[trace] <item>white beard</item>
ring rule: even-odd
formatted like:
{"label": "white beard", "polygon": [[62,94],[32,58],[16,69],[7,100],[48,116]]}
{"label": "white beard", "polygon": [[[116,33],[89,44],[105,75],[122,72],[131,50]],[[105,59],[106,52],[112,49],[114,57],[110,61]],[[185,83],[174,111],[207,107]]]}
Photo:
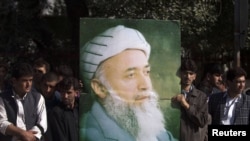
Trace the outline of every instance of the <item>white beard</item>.
{"label": "white beard", "polygon": [[160,132],[165,131],[164,127],[165,123],[163,115],[159,107],[157,102],[158,98],[156,93],[152,91],[146,92],[144,92],[140,95],[149,95],[149,98],[147,100],[140,104],[132,103],[128,103],[124,101],[116,94],[111,91],[113,90],[109,90],[109,93],[105,99],[103,105],[109,116],[110,116],[123,128],[128,131],[131,135],[135,137],[137,141],[157,141],[157,136]]}

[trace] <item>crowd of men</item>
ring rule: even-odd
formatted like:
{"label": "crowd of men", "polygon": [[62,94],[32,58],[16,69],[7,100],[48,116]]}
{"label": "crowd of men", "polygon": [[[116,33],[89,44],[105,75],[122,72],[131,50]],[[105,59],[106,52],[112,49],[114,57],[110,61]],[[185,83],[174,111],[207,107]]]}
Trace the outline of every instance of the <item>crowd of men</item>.
{"label": "crowd of men", "polygon": [[[0,65],[1,94],[0,95],[0,141],[7,141],[94,141],[112,140],[127,141],[178,141],[165,126],[164,116],[159,105],[158,95],[153,86],[150,75],[151,68],[149,62],[151,46],[144,37],[138,30],[121,25],[117,25],[108,29],[94,38],[80,49],[80,68],[85,90],[91,95],[93,102],[90,108],[84,115],[83,119],[79,119],[79,100],[82,83],[75,77],[71,68],[66,65],[63,65],[54,70],[50,70],[50,64],[43,59],[34,60],[32,64],[25,62],[18,62],[12,66],[11,71],[4,65]],[[180,93],[172,97],[171,102],[172,107],[180,109],[181,114],[180,119],[180,141],[207,141],[208,125],[249,125],[250,116],[250,96],[244,93],[246,82],[247,74],[242,67],[231,68],[225,73],[219,64],[215,63],[207,65],[206,71],[202,80],[200,83],[195,83],[199,69],[193,59],[183,59],[180,66],[179,71],[181,89]],[[4,79],[8,72],[11,72],[9,78]]]}
{"label": "crowd of men", "polygon": [[[92,107],[85,117],[80,132],[81,141],[112,140],[126,141],[127,140],[146,141],[176,140],[162,123],[166,123],[162,117],[161,109],[156,108],[159,103],[157,94],[152,86],[150,75],[150,65],[148,61],[150,54],[151,47],[139,30],[118,25],[110,28],[96,36],[80,49],[81,57],[80,57],[82,77],[85,84],[94,98],[94,103]],[[174,108],[178,108],[181,112],[179,141],[208,141],[208,125],[248,125],[250,112],[249,96],[244,93],[247,75],[243,68],[239,67],[235,68],[230,68],[226,73],[222,68],[221,64],[216,63],[207,64],[205,67],[204,77],[200,83],[195,83],[199,69],[194,60],[190,59],[182,59],[179,71],[181,89],[180,93],[172,97],[171,101]]]}
{"label": "crowd of men", "polygon": [[78,117],[79,97],[81,89],[81,85],[78,80],[74,75],[72,68],[66,64],[61,65],[52,71],[50,64],[42,58],[40,58],[33,61],[32,63],[24,61],[15,62],[11,68],[5,64],[0,64],[1,76],[0,112],[0,141],[54,141],[58,140],[63,141],[78,141]]}
{"label": "crowd of men", "polygon": [[177,95],[172,98],[172,102],[174,106],[178,105],[181,110],[180,137],[180,141],[208,141],[208,125],[249,125],[250,121],[250,97],[245,91],[247,74],[244,69],[240,67],[232,68],[225,72],[220,64],[216,63],[212,63],[205,66],[205,71],[203,79],[200,83],[196,84],[193,82],[196,80],[198,68],[194,60],[190,59],[183,59],[180,67],[181,85],[182,90],[180,94]]}

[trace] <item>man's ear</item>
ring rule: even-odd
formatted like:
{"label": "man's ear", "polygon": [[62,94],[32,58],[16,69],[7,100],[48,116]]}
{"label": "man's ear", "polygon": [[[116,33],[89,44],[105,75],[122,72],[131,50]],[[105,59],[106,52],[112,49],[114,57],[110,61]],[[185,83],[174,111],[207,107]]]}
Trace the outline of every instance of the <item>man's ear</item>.
{"label": "man's ear", "polygon": [[80,95],[80,91],[79,90],[75,90],[75,97],[78,97]]}
{"label": "man's ear", "polygon": [[12,77],[11,80],[12,85],[16,84],[17,80],[16,78]]}
{"label": "man's ear", "polygon": [[99,80],[95,79],[92,79],[91,82],[91,86],[96,95],[98,95],[98,97],[102,99],[106,97],[107,94],[106,93],[107,91],[105,87],[101,84]]}
{"label": "man's ear", "polygon": [[211,76],[210,72],[209,74],[208,72],[206,75],[207,80],[210,80]]}
{"label": "man's ear", "polygon": [[197,77],[197,73],[194,73],[194,79],[195,81]]}

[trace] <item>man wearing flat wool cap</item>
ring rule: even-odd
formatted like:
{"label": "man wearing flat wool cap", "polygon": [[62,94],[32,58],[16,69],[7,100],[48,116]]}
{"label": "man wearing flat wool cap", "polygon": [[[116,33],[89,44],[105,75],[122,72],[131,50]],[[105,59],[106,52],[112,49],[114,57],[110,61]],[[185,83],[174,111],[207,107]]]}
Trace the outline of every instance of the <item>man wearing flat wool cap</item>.
{"label": "man wearing flat wool cap", "polygon": [[150,51],[150,45],[139,31],[135,29],[126,27],[121,25],[110,28],[95,37],[84,45],[80,50],[80,68],[81,78],[87,87],[87,91],[94,95],[95,100],[90,111],[85,114],[84,119],[84,124],[80,132],[81,140],[88,141],[109,141],[113,140],[124,141],[174,141],[176,140],[169,131],[166,131],[164,117],[158,103],[158,94],[153,89],[153,88],[150,76],[150,67],[149,63]]}

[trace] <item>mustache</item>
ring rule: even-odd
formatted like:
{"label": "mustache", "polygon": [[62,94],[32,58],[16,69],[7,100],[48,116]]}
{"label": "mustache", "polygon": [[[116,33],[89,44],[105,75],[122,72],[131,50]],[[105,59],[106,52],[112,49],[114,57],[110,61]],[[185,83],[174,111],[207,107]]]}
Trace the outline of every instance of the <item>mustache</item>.
{"label": "mustache", "polygon": [[191,81],[192,81],[192,79],[187,78],[182,80],[184,81],[182,82]]}
{"label": "mustache", "polygon": [[157,99],[158,98],[155,92],[150,90],[151,91],[146,91],[140,92],[136,94],[135,99],[141,99],[146,98],[153,99]]}
{"label": "mustache", "polygon": [[[156,92],[152,90],[146,90],[148,91],[144,91],[136,93],[133,99],[136,100],[138,100],[148,98],[150,100],[158,100],[158,96]],[[120,101],[124,101],[124,99],[119,96],[116,92],[111,89],[109,90],[108,91],[109,95],[115,99],[119,100]]]}

